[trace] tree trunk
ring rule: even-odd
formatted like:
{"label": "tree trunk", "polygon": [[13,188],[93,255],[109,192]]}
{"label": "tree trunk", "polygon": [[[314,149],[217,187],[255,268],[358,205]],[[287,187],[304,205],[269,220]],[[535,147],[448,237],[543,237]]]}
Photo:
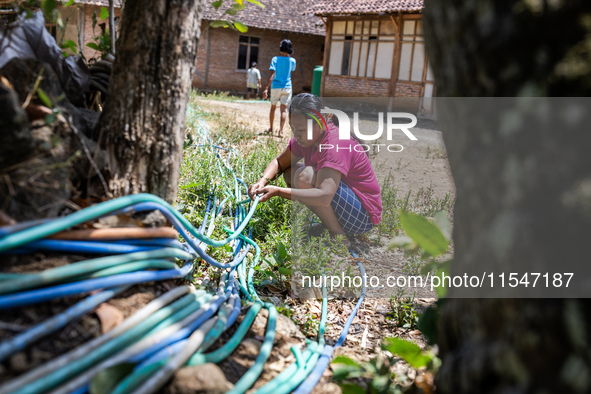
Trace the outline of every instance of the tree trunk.
{"label": "tree trunk", "polygon": [[[537,267],[558,267],[562,264],[589,264],[588,239],[591,232],[591,216],[586,206],[591,200],[591,161],[588,149],[591,145],[591,135],[587,127],[570,134],[546,128],[532,136],[531,127],[521,127],[509,135],[494,125],[475,127],[475,119],[468,119],[462,127],[443,131],[457,193],[454,217],[454,258],[451,275],[469,271],[474,262],[514,273],[518,267],[533,271]],[[591,93],[589,4],[583,0],[567,2],[475,0],[427,0],[425,6],[425,30],[428,54],[435,74],[440,97],[512,96],[587,96]],[[439,310],[438,341],[443,364],[438,376],[437,386],[440,393],[560,393],[591,392],[591,303],[586,299],[558,299],[446,299]],[[498,234],[510,234],[503,239]]]}
{"label": "tree trunk", "polygon": [[100,131],[106,138],[106,148],[108,155],[109,187],[114,196],[145,192],[156,194],[170,202],[174,201],[178,184],[185,130],[185,113],[191,86],[191,74],[195,64],[204,0],[158,0],[152,1],[126,0],[117,47],[117,56],[110,84],[110,96],[101,118]]}

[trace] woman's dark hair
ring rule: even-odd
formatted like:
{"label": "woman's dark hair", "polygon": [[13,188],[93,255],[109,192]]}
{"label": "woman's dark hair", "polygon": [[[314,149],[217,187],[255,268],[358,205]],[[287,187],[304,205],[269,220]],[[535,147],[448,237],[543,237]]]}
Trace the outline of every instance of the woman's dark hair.
{"label": "woman's dark hair", "polygon": [[[312,113],[315,112],[320,113],[324,106],[323,101],[317,96],[310,93],[300,93],[293,98],[289,106],[289,113],[291,117],[291,115],[300,113],[304,115],[309,118],[312,118]],[[331,114],[322,115],[324,116],[327,122],[332,122],[335,126],[339,127],[338,119]]]}
{"label": "woman's dark hair", "polygon": [[280,52],[284,52],[290,54],[290,55],[293,54],[293,47],[291,41],[287,39],[285,39],[281,41],[280,46]]}
{"label": "woman's dark hair", "polygon": [[313,94],[307,93],[300,93],[292,98],[291,102],[289,106],[289,111],[290,115],[295,114],[301,113],[309,117],[310,117],[311,110],[318,112],[320,112],[324,105],[321,99]]}
{"label": "woman's dark hair", "polygon": [[[313,118],[313,112],[320,113],[324,106],[324,104],[320,98],[310,93],[300,93],[292,98],[292,100],[288,108],[290,117],[295,114],[302,114],[309,118]],[[326,121],[333,124],[338,127],[339,125],[338,118],[327,113]],[[364,144],[364,142],[355,135],[350,136],[360,144]],[[369,153],[365,152],[368,157],[369,157]]]}

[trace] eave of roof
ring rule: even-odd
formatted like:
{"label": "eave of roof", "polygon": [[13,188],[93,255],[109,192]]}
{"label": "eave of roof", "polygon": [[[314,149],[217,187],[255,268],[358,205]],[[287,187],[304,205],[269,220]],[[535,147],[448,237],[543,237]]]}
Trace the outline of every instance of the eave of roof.
{"label": "eave of roof", "polygon": [[351,0],[347,1],[331,0],[319,0],[306,11],[318,16],[324,16],[331,15],[335,16],[356,15],[365,15],[369,14],[374,15],[405,12],[406,13],[413,13],[422,12],[424,5],[424,0]]}
{"label": "eave of roof", "polygon": [[211,6],[206,7],[204,12],[203,19],[208,21],[212,21],[221,19],[230,21],[234,18],[249,27],[270,30],[283,31],[287,32],[323,36],[325,35],[325,26],[320,18],[310,13],[306,13],[306,10],[313,4],[313,0],[261,0],[265,7],[263,8],[259,6],[248,2],[244,2],[245,8],[237,13],[234,17],[224,14],[228,6],[224,1],[221,8],[217,10]]}

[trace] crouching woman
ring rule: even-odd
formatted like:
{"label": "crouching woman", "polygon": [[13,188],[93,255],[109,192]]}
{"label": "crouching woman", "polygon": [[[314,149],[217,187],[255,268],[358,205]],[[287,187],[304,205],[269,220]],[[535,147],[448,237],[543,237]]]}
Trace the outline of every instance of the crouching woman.
{"label": "crouching woman", "polygon": [[[332,236],[341,235],[357,235],[367,232],[381,221],[382,206],[380,187],[367,155],[355,139],[340,140],[337,126],[330,121],[326,121],[319,115],[323,105],[319,98],[311,94],[302,93],[294,97],[289,108],[289,119],[293,136],[285,150],[267,165],[261,178],[249,188],[249,197],[260,196],[260,203],[277,196],[301,202],[311,209],[320,219]],[[288,187],[282,188],[268,184],[272,179],[282,174]],[[313,128],[310,139],[308,134],[308,119],[312,119]],[[345,238],[345,245],[350,247],[350,241]]]}

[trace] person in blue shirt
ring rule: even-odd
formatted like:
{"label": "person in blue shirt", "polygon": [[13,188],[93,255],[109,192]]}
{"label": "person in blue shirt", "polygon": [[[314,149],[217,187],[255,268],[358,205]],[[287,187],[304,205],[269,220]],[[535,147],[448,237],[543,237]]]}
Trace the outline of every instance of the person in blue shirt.
{"label": "person in blue shirt", "polygon": [[292,44],[290,40],[285,39],[280,42],[280,56],[273,57],[269,68],[272,72],[270,76],[269,81],[263,93],[263,98],[267,99],[269,86],[271,87],[270,102],[271,100],[270,119],[270,127],[266,132],[273,135],[273,126],[276,107],[278,102],[280,102],[280,111],[281,115],[280,124],[278,135],[282,138],[282,133],[287,117],[287,106],[291,99],[292,95],[292,89],[291,74],[296,68],[296,60],[291,57],[293,50]]}

